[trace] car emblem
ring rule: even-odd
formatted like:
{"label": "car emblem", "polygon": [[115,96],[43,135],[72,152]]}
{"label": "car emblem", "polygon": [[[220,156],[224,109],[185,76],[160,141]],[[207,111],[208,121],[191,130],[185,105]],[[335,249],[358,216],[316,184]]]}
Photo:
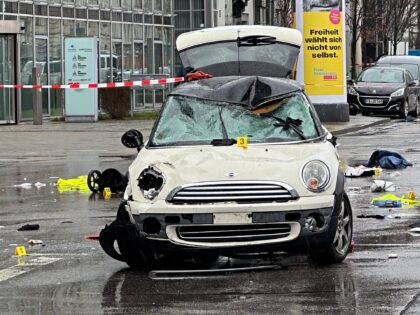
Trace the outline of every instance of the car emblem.
{"label": "car emblem", "polygon": [[377,93],[376,90],[373,90],[372,93],[375,94]]}
{"label": "car emblem", "polygon": [[237,176],[238,174],[239,173],[230,172],[225,174],[223,174],[227,177],[231,177],[232,178]]}

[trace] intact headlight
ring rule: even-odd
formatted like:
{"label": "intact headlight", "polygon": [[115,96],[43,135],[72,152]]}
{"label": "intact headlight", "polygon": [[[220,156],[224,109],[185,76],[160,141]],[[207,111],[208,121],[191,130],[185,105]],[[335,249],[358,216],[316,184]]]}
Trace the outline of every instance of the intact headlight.
{"label": "intact headlight", "polygon": [[356,91],[354,87],[350,87],[348,91],[348,94],[357,96],[359,95],[357,91]]}
{"label": "intact headlight", "polygon": [[309,162],[302,167],[301,178],[303,183],[307,188],[309,190],[313,192],[322,192],[328,185],[330,181],[330,172],[326,164],[319,160],[315,160]]}
{"label": "intact headlight", "polygon": [[405,89],[403,88],[400,89],[391,94],[391,97],[399,97],[404,95]]}

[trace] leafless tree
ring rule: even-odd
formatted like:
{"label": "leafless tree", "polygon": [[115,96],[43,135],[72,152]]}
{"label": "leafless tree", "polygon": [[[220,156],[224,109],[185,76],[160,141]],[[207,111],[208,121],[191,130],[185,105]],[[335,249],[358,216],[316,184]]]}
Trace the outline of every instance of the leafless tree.
{"label": "leafless tree", "polygon": [[279,26],[290,27],[292,24],[292,1],[296,1],[294,0],[274,0],[274,6],[276,14],[276,24]]}
{"label": "leafless tree", "polygon": [[417,35],[416,39],[415,46],[416,49],[420,49],[420,0],[417,0],[417,22],[416,20],[417,28]]}
{"label": "leafless tree", "polygon": [[351,50],[350,54],[351,58],[351,75],[353,79],[357,77],[356,58],[356,49],[358,40],[360,39],[362,35],[363,25],[362,21],[364,14],[364,8],[362,0],[353,0],[351,1],[347,0],[346,20],[350,33],[350,44]]}
{"label": "leafless tree", "polygon": [[383,0],[381,4],[382,8],[382,12],[383,40],[385,44],[390,40],[392,41],[393,51],[394,56],[397,52],[397,46],[402,40],[406,32],[412,25],[416,24],[417,12],[417,4],[418,0]]}

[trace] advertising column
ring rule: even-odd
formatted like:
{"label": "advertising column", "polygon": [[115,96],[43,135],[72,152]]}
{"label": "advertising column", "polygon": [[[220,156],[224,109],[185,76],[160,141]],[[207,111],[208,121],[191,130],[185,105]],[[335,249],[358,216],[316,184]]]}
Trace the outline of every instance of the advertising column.
{"label": "advertising column", "polygon": [[346,58],[345,45],[345,0],[296,0],[296,27],[302,31],[304,41],[302,54],[298,68],[298,80],[304,83],[306,92],[309,96],[316,109],[322,121],[348,121],[349,117],[347,100],[346,85],[346,67],[345,62]]}
{"label": "advertising column", "polygon": [[[97,39],[93,37],[70,37],[65,39],[65,84],[70,84],[77,83],[82,84],[97,83]],[[65,92],[65,120],[69,122],[80,121],[98,121],[98,93],[97,89],[67,89]]]}

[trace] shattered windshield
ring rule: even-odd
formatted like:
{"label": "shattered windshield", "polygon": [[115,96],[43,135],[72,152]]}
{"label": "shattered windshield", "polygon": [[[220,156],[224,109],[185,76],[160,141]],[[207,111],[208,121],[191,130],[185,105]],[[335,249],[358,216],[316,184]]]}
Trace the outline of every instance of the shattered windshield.
{"label": "shattered windshield", "polygon": [[310,106],[305,96],[300,93],[295,93],[280,99],[277,99],[255,109],[251,110],[239,105],[212,101],[182,96],[170,96],[167,100],[159,121],[150,140],[150,146],[171,145],[213,144],[217,141],[227,139],[234,141],[238,136],[247,136],[249,143],[284,142],[311,139],[319,135],[311,113]]}

